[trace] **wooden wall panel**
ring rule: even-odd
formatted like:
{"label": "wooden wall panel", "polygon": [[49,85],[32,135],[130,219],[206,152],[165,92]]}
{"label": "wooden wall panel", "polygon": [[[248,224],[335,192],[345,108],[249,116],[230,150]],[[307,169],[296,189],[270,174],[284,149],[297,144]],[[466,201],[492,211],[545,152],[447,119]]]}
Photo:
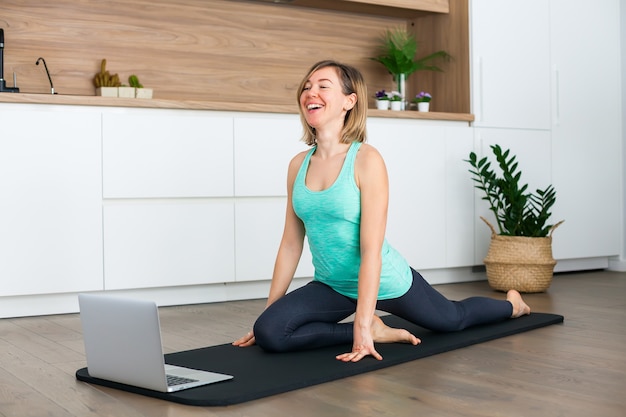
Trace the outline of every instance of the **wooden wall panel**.
{"label": "wooden wall panel", "polygon": [[439,66],[445,71],[443,73],[426,71],[414,73],[407,88],[412,97],[422,91],[427,91],[434,95],[431,104],[431,111],[458,113],[470,113],[470,82],[469,33],[469,17],[468,0],[449,0],[450,14],[430,14],[415,19],[410,22],[409,26],[419,40],[418,57],[424,56],[439,50],[444,50],[451,54],[452,59],[448,62]]}
{"label": "wooden wall panel", "polygon": [[45,93],[50,91],[48,81],[42,66],[34,65],[38,57],[45,57],[56,91],[60,94],[95,95],[92,77],[99,69],[101,58],[107,58],[109,70],[125,80],[132,74],[137,74],[144,86],[154,88],[154,98],[181,100],[206,100],[276,104],[295,104],[295,88],[310,65],[321,59],[332,58],[357,66],[364,73],[370,90],[393,88],[392,80],[381,65],[370,60],[380,35],[385,29],[408,23],[405,19],[320,10],[267,3],[231,0],[54,0],[1,0],[0,5],[0,27],[5,29],[4,73],[8,86],[12,86],[13,71],[17,74],[18,86],[24,93]]}

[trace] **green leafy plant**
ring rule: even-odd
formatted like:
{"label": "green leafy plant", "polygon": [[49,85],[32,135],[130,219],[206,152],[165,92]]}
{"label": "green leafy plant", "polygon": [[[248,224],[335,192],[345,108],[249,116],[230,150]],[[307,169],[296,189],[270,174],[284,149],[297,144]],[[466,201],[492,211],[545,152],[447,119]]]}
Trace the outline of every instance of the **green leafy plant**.
{"label": "green leafy plant", "polygon": [[491,148],[501,171],[501,176],[497,176],[486,156],[479,160],[474,152],[470,152],[468,162],[471,166],[470,172],[476,188],[484,192],[482,199],[488,201],[491,210],[495,215],[498,227],[501,235],[536,237],[546,237],[554,225],[546,224],[551,215],[550,210],[556,200],[556,191],[551,184],[543,190],[537,189],[535,193],[527,192],[528,184],[520,185],[522,171],[518,170],[518,163],[515,156],[510,154],[510,150],[503,151],[499,145],[492,145]]}
{"label": "green leafy plant", "polygon": [[439,59],[449,60],[451,56],[446,52],[441,50],[415,60],[418,44],[414,36],[407,31],[406,28],[400,27],[386,30],[381,37],[379,48],[380,53],[378,56],[369,58],[384,65],[391,74],[404,74],[409,75],[416,71],[423,70],[437,71],[442,72],[443,70],[437,66],[432,64],[432,61]]}
{"label": "green leafy plant", "polygon": [[143,86],[139,81],[138,77],[137,76],[133,74],[134,75],[130,75],[128,80],[131,87],[139,88],[143,88]]}

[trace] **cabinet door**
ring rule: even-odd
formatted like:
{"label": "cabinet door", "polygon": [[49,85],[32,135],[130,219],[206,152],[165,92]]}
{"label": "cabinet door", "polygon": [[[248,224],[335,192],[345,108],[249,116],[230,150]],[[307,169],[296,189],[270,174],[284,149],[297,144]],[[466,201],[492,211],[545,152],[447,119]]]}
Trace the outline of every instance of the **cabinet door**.
{"label": "cabinet door", "polygon": [[389,178],[389,204],[386,236],[390,244],[400,251],[414,268],[419,269],[441,268],[446,265],[445,200],[445,138],[444,128],[440,125],[425,124],[417,126],[414,121],[391,119],[376,119],[370,118],[368,124],[369,142],[378,149],[385,160]]}
{"label": "cabinet door", "polygon": [[101,166],[100,116],[99,112],[74,110],[70,112],[21,105],[18,111],[4,109],[0,111],[0,238],[0,295],[4,296],[101,290],[103,273],[102,254]]}
{"label": "cabinet door", "polygon": [[207,115],[201,112],[174,110],[140,110],[133,109],[120,112],[105,112],[103,119],[103,164],[104,198],[180,197],[233,196],[232,170],[233,166],[232,118]]}
{"label": "cabinet door", "polygon": [[554,256],[560,258],[583,258],[616,255],[620,253],[620,226],[623,216],[621,201],[624,191],[620,178],[622,151],[621,117],[620,8],[619,0],[587,1],[551,0],[553,69],[555,81],[553,138],[554,184],[557,191],[557,204],[554,211],[555,216],[566,221],[555,233]]}
{"label": "cabinet door", "polygon": [[175,286],[227,282],[234,281],[234,234],[233,203],[229,201],[192,201],[180,201],[110,202],[104,206],[104,228],[105,290]]}
{"label": "cabinet door", "polygon": [[[286,200],[285,196],[278,198],[265,198],[245,199],[235,202],[235,225],[236,281],[264,280],[271,280],[275,261],[284,227]],[[296,278],[312,277],[314,272],[309,248],[305,238],[305,243],[299,265],[295,274]]]}
{"label": "cabinet door", "polygon": [[302,127],[298,115],[278,115],[264,114],[256,117],[236,117],[234,124],[235,181],[235,195],[240,196],[286,196],[287,171],[290,160],[299,152],[310,148],[300,140],[302,136]]}
{"label": "cabinet door", "polygon": [[474,147],[474,131],[468,125],[455,127],[448,127],[444,128],[445,138],[445,174],[444,178],[445,208],[445,250],[446,258],[445,267],[450,268],[474,265],[474,227],[475,221],[473,184],[468,172],[468,166],[465,161]]}
{"label": "cabinet door", "polygon": [[[545,189],[548,185],[553,184],[552,171],[551,137],[549,131],[533,130],[505,129],[475,129],[475,151],[479,159],[485,156],[489,158],[493,169],[498,172],[497,163],[490,146],[494,144],[500,145],[503,150],[510,149],[511,155],[515,155],[521,174],[520,184],[528,184],[528,190],[533,192],[537,189]],[[484,217],[499,231],[494,216],[490,210],[488,202],[481,198],[485,195],[482,191],[475,189],[476,212],[475,223],[476,230],[475,257],[476,265],[481,265],[488,250],[491,238],[491,232],[487,225],[479,217]],[[555,223],[562,219],[553,215],[550,223]],[[557,188],[557,204],[560,204],[558,190]],[[562,237],[555,235],[555,240],[559,241]],[[467,172],[468,178],[471,178],[471,173]],[[466,163],[469,170],[470,165]]]}
{"label": "cabinet door", "polygon": [[488,127],[541,129],[550,129],[550,58],[549,3],[544,0],[472,0],[471,5],[472,104],[472,111],[475,115],[475,126]]}

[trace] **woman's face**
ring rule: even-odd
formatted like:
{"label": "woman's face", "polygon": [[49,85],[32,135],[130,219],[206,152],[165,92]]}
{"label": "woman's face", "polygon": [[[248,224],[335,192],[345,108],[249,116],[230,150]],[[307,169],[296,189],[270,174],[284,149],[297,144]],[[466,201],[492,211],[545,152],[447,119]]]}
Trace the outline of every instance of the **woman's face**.
{"label": "woman's face", "polygon": [[356,94],[345,95],[337,71],[334,67],[324,67],[313,72],[305,84],[300,96],[300,104],[302,112],[308,124],[312,127],[318,129],[329,123],[340,123],[343,127],[343,122],[347,111],[351,109],[356,101]]}

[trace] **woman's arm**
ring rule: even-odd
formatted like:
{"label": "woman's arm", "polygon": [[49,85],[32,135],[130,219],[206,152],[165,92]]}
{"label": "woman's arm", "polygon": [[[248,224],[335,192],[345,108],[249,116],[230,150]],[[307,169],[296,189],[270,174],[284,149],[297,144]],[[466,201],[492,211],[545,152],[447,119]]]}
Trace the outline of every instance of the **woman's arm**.
{"label": "woman's arm", "polygon": [[386,167],[383,159],[376,149],[365,144],[360,147],[355,166],[355,178],[361,194],[361,211],[360,240],[361,262],[358,283],[358,296],[354,327],[353,352],[344,355],[340,355],[339,359],[350,361],[360,360],[363,356],[371,355],[378,359],[383,359],[375,350],[372,334],[372,325],[374,318],[379,288],[382,263],[382,247],[384,239],[387,219],[388,197],[388,179]]}

